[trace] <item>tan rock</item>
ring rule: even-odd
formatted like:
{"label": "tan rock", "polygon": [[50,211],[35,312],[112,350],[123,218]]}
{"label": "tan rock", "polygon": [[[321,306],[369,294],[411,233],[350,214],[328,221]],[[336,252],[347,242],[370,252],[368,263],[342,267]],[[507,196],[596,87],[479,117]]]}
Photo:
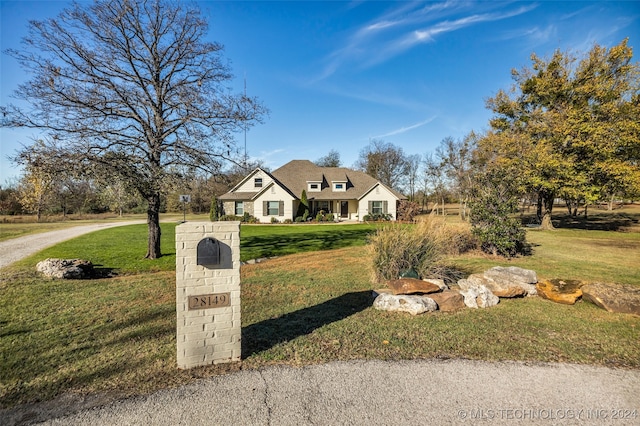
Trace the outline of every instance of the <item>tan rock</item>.
{"label": "tan rock", "polygon": [[582,286],[583,299],[589,301],[610,312],[634,314],[640,316],[640,287],[630,285],[618,284],[593,283]]}
{"label": "tan rock", "polygon": [[483,274],[473,274],[469,276],[468,280],[479,285],[483,285],[489,289],[495,296],[505,298],[523,297],[527,295],[528,291],[520,285],[502,282],[500,283],[489,277]]}
{"label": "tan rock", "polygon": [[562,304],[575,304],[577,300],[581,298],[583,293],[581,287],[585,284],[581,281],[577,280],[566,280],[554,279],[552,280],[541,280],[536,285],[538,295],[545,299]]}
{"label": "tan rock", "polygon": [[392,291],[394,295],[409,294],[426,294],[438,292],[442,289],[437,284],[412,278],[402,278],[400,279],[387,281],[387,285]]}
{"label": "tan rock", "polygon": [[431,294],[427,296],[436,302],[440,311],[446,312],[450,312],[455,311],[466,308],[464,301],[464,297],[457,291],[443,291],[445,292]]}

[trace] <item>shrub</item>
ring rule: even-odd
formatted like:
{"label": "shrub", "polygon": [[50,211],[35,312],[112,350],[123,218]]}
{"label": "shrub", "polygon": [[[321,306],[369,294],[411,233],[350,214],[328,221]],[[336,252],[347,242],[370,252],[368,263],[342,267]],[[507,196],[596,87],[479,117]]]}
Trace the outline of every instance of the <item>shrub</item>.
{"label": "shrub", "polygon": [[299,216],[303,217],[303,220],[306,221],[306,217],[309,215],[309,205],[307,196],[305,190],[303,190],[301,196],[300,201],[296,215],[297,216]]}
{"label": "shrub", "polygon": [[376,214],[368,214],[363,217],[363,220],[369,222],[374,222],[389,221],[393,220],[390,214],[375,213]]}
{"label": "shrub", "polygon": [[473,237],[468,227],[448,225],[443,218],[432,215],[414,225],[391,224],[381,227],[369,240],[368,251],[372,258],[373,278],[376,282],[399,278],[402,272],[411,269],[415,270],[420,277],[438,277],[450,282],[459,279],[457,272],[445,263],[448,257],[474,248]]}
{"label": "shrub", "polygon": [[290,219],[286,219],[282,222],[285,224],[292,224],[293,222],[294,221]]}
{"label": "shrub", "polygon": [[326,221],[330,222],[334,222],[335,221],[335,217],[333,213],[328,213],[330,214],[326,215]]}
{"label": "shrub", "polygon": [[470,202],[470,216],[473,234],[479,239],[482,250],[487,253],[508,257],[529,253],[530,249],[526,241],[526,235],[519,220],[511,216],[517,209],[516,191],[508,177],[502,176],[500,172],[493,174],[487,173],[481,180]]}
{"label": "shrub", "polygon": [[239,221],[243,223],[259,223],[258,219],[251,215],[245,212],[243,216],[229,215],[224,215],[219,218],[219,221]]}
{"label": "shrub", "polygon": [[210,221],[216,221],[218,218],[219,214],[218,207],[218,203],[216,198],[214,194],[211,201],[209,215]]}
{"label": "shrub", "polygon": [[412,222],[416,216],[420,213],[421,209],[420,205],[416,202],[405,200],[400,200],[398,207],[398,220],[408,222]]}
{"label": "shrub", "polygon": [[276,224],[281,222],[275,217],[271,217],[270,223],[271,222],[272,224]]}

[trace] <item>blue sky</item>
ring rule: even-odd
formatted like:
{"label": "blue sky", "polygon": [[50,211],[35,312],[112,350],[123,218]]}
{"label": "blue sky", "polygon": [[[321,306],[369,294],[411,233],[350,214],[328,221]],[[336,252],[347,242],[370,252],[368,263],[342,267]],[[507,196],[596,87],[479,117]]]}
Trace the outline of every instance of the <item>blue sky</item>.
{"label": "blue sky", "polygon": [[[265,123],[252,128],[247,134],[247,154],[274,169],[293,159],[317,160],[332,150],[339,151],[344,167],[351,167],[371,139],[381,139],[401,147],[408,154],[426,154],[433,151],[444,137],[461,138],[472,130],[481,131],[486,128],[490,113],[485,107],[485,99],[511,86],[511,69],[530,65],[531,52],[547,58],[557,49],[586,53],[595,43],[611,47],[627,37],[635,52],[636,61],[640,56],[640,1],[615,2],[545,1],[532,2],[456,1],[437,2],[335,1],[201,1],[200,5],[210,24],[209,38],[223,44],[236,78],[231,84],[240,93],[246,78],[247,94],[259,97],[271,112]],[[20,39],[26,34],[28,21],[53,17],[70,3],[65,1],[10,1],[0,0],[2,50],[19,47]],[[0,129],[0,185],[20,173],[5,157],[39,135],[33,131]],[[16,85],[27,78],[12,58],[2,53],[0,104],[7,104]],[[244,146],[244,135],[238,135],[238,144]]]}

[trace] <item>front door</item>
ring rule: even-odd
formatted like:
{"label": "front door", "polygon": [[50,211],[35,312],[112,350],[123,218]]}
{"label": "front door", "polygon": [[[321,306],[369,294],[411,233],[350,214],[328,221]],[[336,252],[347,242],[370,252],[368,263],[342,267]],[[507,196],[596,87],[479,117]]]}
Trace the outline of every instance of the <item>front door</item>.
{"label": "front door", "polygon": [[348,201],[341,201],[340,204],[340,217],[343,218],[348,218]]}

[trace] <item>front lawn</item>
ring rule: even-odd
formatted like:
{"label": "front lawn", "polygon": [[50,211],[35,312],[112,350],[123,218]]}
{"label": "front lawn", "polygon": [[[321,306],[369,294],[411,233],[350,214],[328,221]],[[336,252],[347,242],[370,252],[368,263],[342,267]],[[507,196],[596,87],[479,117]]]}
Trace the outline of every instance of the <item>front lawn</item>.
{"label": "front lawn", "polygon": [[[503,300],[495,308],[413,316],[373,310],[370,290],[379,286],[371,283],[364,241],[374,225],[260,225],[242,226],[242,259],[277,256],[269,261],[242,267],[242,306],[243,362],[180,371],[176,369],[175,315],[174,224],[164,223],[163,228],[163,258],[155,261],[145,260],[146,225],[137,225],[104,230],[62,243],[0,272],[0,401],[2,408],[29,401],[47,400],[66,392],[103,392],[112,397],[134,395],[187,383],[197,378],[277,363],[295,365],[354,359],[468,358],[475,359],[581,363],[640,369],[640,317],[609,313],[583,301],[574,306],[559,305],[537,298]],[[535,269],[542,278],[571,278],[640,284],[640,277],[635,259],[640,259],[640,233],[559,230],[554,232],[529,231],[528,236],[534,244],[534,255],[509,261],[477,254],[461,256],[454,262],[469,274],[497,265],[514,265]],[[115,278],[75,281],[44,280],[33,271],[36,262],[47,257],[82,257],[119,273]]]}

